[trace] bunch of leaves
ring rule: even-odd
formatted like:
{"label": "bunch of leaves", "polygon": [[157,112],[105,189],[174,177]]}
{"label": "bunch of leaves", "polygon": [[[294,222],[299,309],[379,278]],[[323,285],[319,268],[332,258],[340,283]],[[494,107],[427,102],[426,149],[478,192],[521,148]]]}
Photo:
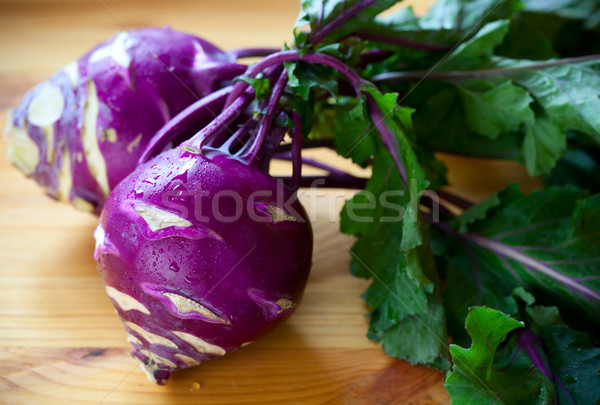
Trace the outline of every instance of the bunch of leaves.
{"label": "bunch of leaves", "polygon": [[[314,52],[334,56],[364,79],[359,88],[349,86],[344,74],[329,68],[319,71],[309,64],[294,62],[287,64],[290,83],[287,96],[304,120],[309,139],[330,139],[339,154],[373,171],[364,188],[345,204],[341,214],[341,230],[357,237],[350,251],[352,275],[372,280],[363,297],[370,310],[368,337],[381,343],[388,355],[448,371],[445,385],[454,403],[488,404],[493,403],[593,403],[600,398],[600,334],[600,176],[600,55],[596,55],[599,41],[580,42],[598,37],[598,3],[594,1],[480,0],[438,0],[429,12],[419,19],[409,7],[381,15],[394,1],[305,0],[295,28],[295,48],[302,56]],[[434,157],[438,151],[487,158],[511,159],[523,164],[531,176],[541,176],[546,187],[525,196],[514,184],[476,205],[443,191],[439,202],[435,193],[447,183],[445,166]],[[466,209],[459,215],[452,214],[448,201]]]}

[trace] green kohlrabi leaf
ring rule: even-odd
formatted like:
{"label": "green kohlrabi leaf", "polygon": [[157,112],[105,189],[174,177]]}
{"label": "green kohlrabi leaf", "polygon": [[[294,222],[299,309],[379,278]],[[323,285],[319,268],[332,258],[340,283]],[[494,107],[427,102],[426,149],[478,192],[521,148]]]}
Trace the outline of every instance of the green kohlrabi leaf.
{"label": "green kohlrabi leaf", "polygon": [[[482,136],[474,131],[467,125],[466,108],[457,88],[451,84],[429,83],[422,82],[419,86],[419,91],[413,91],[404,99],[405,103],[415,108],[414,119],[414,127],[416,135],[417,143],[433,150],[463,155],[516,160],[522,161],[522,150],[523,135],[516,132],[507,133],[494,139]],[[475,110],[470,114],[478,114]]]}
{"label": "green kohlrabi leaf", "polygon": [[527,90],[508,81],[493,84],[489,81],[478,81],[476,82],[463,82],[456,85],[462,100],[465,111],[466,123],[472,130],[486,137],[495,138],[499,135],[519,130],[525,124],[533,125],[535,121],[535,115],[529,104],[533,101]]}
{"label": "green kohlrabi leaf", "polygon": [[376,139],[377,133],[367,116],[364,100],[341,96],[333,100],[329,99],[325,101],[317,102],[314,107],[315,114],[309,139],[328,139],[333,137],[334,145],[338,154],[344,158],[348,158],[361,167],[366,167],[370,165],[376,150]]}
{"label": "green kohlrabi leaf", "polygon": [[[346,202],[341,215],[341,231],[359,237],[351,250],[352,255],[351,268],[355,275],[374,280],[364,296],[367,305],[371,308],[369,338],[382,342],[385,352],[414,362],[439,367],[447,367],[447,345],[444,324],[445,322],[437,285],[437,275],[429,247],[422,244],[425,225],[418,212],[420,194],[427,186],[425,174],[413,149],[411,110],[397,106],[397,94],[383,94],[370,90],[368,97],[373,97],[376,104],[370,106],[381,109],[382,117],[377,130],[384,124],[388,135],[393,136],[397,149],[389,151],[377,133],[373,134],[376,148],[373,158],[372,176],[365,189]],[[404,348],[409,343],[426,336],[438,343],[424,351],[410,353]],[[392,154],[396,152],[405,169],[407,180],[406,186]],[[359,147],[345,151],[351,156],[355,154],[361,157],[364,152]],[[429,312],[436,316],[428,317]]]}
{"label": "green kohlrabi leaf", "polygon": [[573,20],[583,20],[587,19],[600,9],[600,4],[595,0],[525,0],[523,8],[524,11],[541,13],[549,13]]}
{"label": "green kohlrabi leaf", "polygon": [[597,404],[600,399],[600,348],[592,345],[589,338],[586,334],[573,330],[565,325],[553,325],[543,329],[540,333],[545,345],[557,384],[556,392],[559,400],[559,404]]}
{"label": "green kohlrabi leaf", "polygon": [[[392,156],[396,155],[395,165],[401,160],[405,171],[405,192],[409,199],[409,203],[405,207],[403,222],[402,239],[400,249],[409,250],[421,244],[422,240],[419,229],[419,198],[429,184],[425,176],[425,172],[421,166],[414,151],[414,138],[412,124],[412,109],[399,107],[397,100],[398,95],[394,93],[383,94],[371,88],[367,90],[381,112],[380,125],[390,131],[389,139],[393,146],[387,144],[388,151]],[[378,128],[383,141],[385,135],[381,133],[381,128]]]}
{"label": "green kohlrabi leaf", "polygon": [[465,70],[479,68],[488,64],[493,53],[495,47],[501,44],[509,29],[509,20],[498,20],[485,25],[470,39],[462,43],[447,56],[439,66],[438,69],[443,70]]}
{"label": "green kohlrabi leaf", "polygon": [[388,354],[408,361],[413,364],[426,364],[445,371],[450,367],[446,333],[444,328],[439,326],[445,323],[445,312],[439,296],[429,297],[427,312],[423,314],[414,314],[406,317],[386,331],[380,338],[370,337],[375,340],[379,340]]}
{"label": "green kohlrabi leaf", "polygon": [[253,78],[242,76],[240,76],[238,80],[244,81],[251,85],[255,93],[255,97],[257,100],[263,98],[269,94],[271,89],[270,82],[268,78],[262,77],[262,75],[257,76],[259,77]]}
{"label": "green kohlrabi leaf", "polygon": [[566,149],[566,130],[557,123],[550,117],[544,114],[540,114],[535,118],[535,122],[526,126],[525,138],[523,144],[523,155],[526,168],[531,175],[535,175],[548,173],[554,168]]}
{"label": "green kohlrabi leaf", "polygon": [[520,349],[517,334],[523,331],[522,323],[495,309],[484,307],[472,307],[466,319],[466,328],[472,339],[472,346],[468,349],[451,344],[450,349],[454,366],[451,372],[446,375],[445,387],[454,403],[480,405],[496,403],[521,405],[519,404],[555,403],[555,386],[544,374],[541,368],[534,368],[527,351]]}
{"label": "green kohlrabi leaf", "polygon": [[445,29],[461,31],[465,37],[473,33],[481,26],[488,22],[503,19],[507,19],[511,17],[522,8],[521,1],[517,0],[437,0],[428,13],[421,19],[420,24],[424,29]]}
{"label": "green kohlrabi leaf", "polygon": [[575,64],[566,64],[528,72],[515,74],[514,79],[516,83],[528,89],[540,105],[544,108],[546,112],[560,127],[579,131],[592,137],[596,142],[600,143],[600,96],[600,58],[593,61]]}
{"label": "green kohlrabi leaf", "polygon": [[[595,144],[600,145],[600,107],[600,60],[576,63],[568,63],[522,71],[530,62],[518,62],[505,59],[492,59],[495,66],[494,74],[484,79],[472,79],[454,80],[453,84],[423,83],[406,98],[406,103],[415,108],[414,121],[418,141],[440,151],[485,157],[496,157],[516,160],[524,163],[531,175],[546,174],[552,171],[567,149],[567,130],[575,130],[589,137]],[[476,134],[491,138],[493,142],[477,139]]]}
{"label": "green kohlrabi leaf", "polygon": [[516,59],[538,60],[596,54],[600,52],[600,33],[597,28],[600,16],[600,4],[595,0],[528,0],[524,2],[524,10],[513,17],[509,33],[501,46],[497,48],[497,54],[503,56]]}
{"label": "green kohlrabi leaf", "polygon": [[503,190],[497,193],[495,193],[482,202],[471,207],[463,212],[453,220],[454,227],[461,233],[468,231],[468,226],[479,220],[484,220],[489,215],[493,208],[506,203],[521,196],[520,192],[517,185],[513,183]]}
{"label": "green kohlrabi leaf", "polygon": [[[472,215],[458,222],[463,227],[468,224],[468,232],[462,234],[461,243],[453,243],[452,254],[446,253],[453,264],[454,271],[449,272],[445,296],[448,303],[456,299],[463,305],[490,305],[507,310],[502,301],[507,291],[521,285],[541,303],[551,303],[559,307],[564,319],[580,327],[593,328],[600,325],[600,251],[598,222],[600,218],[600,195],[588,196],[576,188],[566,187],[562,188],[546,188],[518,198],[511,192],[498,194],[502,204],[494,204],[493,208],[480,209],[486,216],[478,215],[474,222]],[[455,317],[460,308],[448,308],[449,318],[459,319],[465,314]],[[465,291],[475,292],[476,296],[464,297]],[[452,280],[450,276],[459,278]]]}
{"label": "green kohlrabi leaf", "polygon": [[302,46],[304,41],[307,41],[314,45],[323,41],[328,42],[334,42],[339,40],[373,20],[378,14],[395,4],[398,0],[368,0],[364,1],[354,0],[302,0],[301,5],[301,12],[296,22],[295,26],[296,30],[308,24],[310,24],[311,34],[307,37],[296,32],[296,45]]}
{"label": "green kohlrabi leaf", "polygon": [[555,167],[544,179],[545,185],[565,186],[567,185],[576,186],[581,189],[587,190],[593,193],[600,193],[600,165],[600,146],[578,133],[570,132],[568,136],[567,150]]}
{"label": "green kohlrabi leaf", "polygon": [[317,90],[324,93],[328,93],[335,98],[338,93],[338,84],[336,80],[335,73],[326,66],[309,64],[302,62],[288,62],[285,64],[288,77],[288,84],[290,89],[296,94],[304,100],[308,102],[311,92]]}

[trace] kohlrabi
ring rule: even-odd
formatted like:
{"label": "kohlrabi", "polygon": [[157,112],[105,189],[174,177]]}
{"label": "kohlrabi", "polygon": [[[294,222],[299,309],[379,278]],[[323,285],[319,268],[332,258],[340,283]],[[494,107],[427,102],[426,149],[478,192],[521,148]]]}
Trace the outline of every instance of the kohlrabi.
{"label": "kohlrabi", "polygon": [[19,106],[12,111],[6,133],[9,144],[9,157],[16,166],[46,189],[50,196],[73,203],[77,208],[99,213],[107,194],[135,168],[139,157],[152,136],[171,118],[192,103],[222,87],[245,70],[244,66],[235,63],[235,55],[226,53],[203,39],[167,28],[145,28],[116,34],[27,93]]}
{"label": "kohlrabi", "polygon": [[136,356],[151,380],[163,385],[170,373],[231,352],[254,341],[277,326],[291,314],[300,301],[311,265],[312,245],[311,227],[305,212],[293,194],[271,176],[226,154],[205,155],[177,147],[162,154],[140,167],[117,187],[108,198],[95,234],[97,242],[96,258],[109,295],[127,329]]}
{"label": "kohlrabi", "polygon": [[[250,99],[249,92],[245,92],[193,138],[143,163],[113,190],[106,202],[95,235],[97,242],[95,256],[108,293],[126,328],[136,356],[151,380],[163,385],[173,371],[224,355],[252,342],[276,327],[292,313],[300,301],[310,271],[312,252],[312,234],[310,222],[295,193],[265,172],[264,168],[273,152],[270,145],[280,143],[286,129],[272,124],[275,114],[283,114],[274,103],[268,103],[264,117],[255,119],[245,112]],[[273,92],[281,95],[283,78]],[[183,115],[198,113],[188,109]],[[206,105],[199,102],[198,110]]]}

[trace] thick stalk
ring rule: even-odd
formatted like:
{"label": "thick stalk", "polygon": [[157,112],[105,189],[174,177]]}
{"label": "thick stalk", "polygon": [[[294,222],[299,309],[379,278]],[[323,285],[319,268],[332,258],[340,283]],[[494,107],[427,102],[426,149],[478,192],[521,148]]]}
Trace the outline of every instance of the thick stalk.
{"label": "thick stalk", "polygon": [[252,57],[264,57],[280,51],[280,49],[274,48],[263,48],[257,47],[259,48],[240,48],[234,49],[227,51],[227,54],[231,55],[233,58],[238,59]]}
{"label": "thick stalk", "polygon": [[183,110],[164,125],[151,139],[143,153],[139,159],[138,164],[142,164],[158,153],[169,144],[172,140],[185,131],[192,127],[199,121],[207,117],[217,117],[217,111],[221,111],[226,99],[233,90],[233,86],[228,86],[205,97],[197,101]]}
{"label": "thick stalk", "polygon": [[297,190],[299,186],[301,177],[302,165],[302,121],[300,115],[294,111],[292,114],[294,128],[292,132],[292,144],[291,155],[293,168],[292,185],[292,190]]}
{"label": "thick stalk", "polygon": [[239,115],[242,110],[250,103],[252,91],[247,91],[239,97],[227,108],[207,125],[203,128],[195,135],[190,139],[181,144],[181,146],[201,151],[203,145],[206,140],[220,130],[232,120]]}
{"label": "thick stalk", "polygon": [[464,210],[471,208],[471,207],[476,204],[459,196],[446,190],[437,190],[438,195],[443,199],[456,206]]}
{"label": "thick stalk", "polygon": [[[366,179],[364,179],[353,177],[340,177],[333,175],[326,176],[302,176],[298,182],[298,188],[314,188],[318,187],[327,188],[336,188],[362,190],[366,184]],[[287,185],[292,185],[294,180],[290,177],[276,177],[282,180]]]}
{"label": "thick stalk", "polygon": [[427,80],[450,81],[457,81],[469,79],[483,79],[496,76],[514,74],[568,64],[580,63],[600,59],[600,55],[587,55],[589,56],[557,59],[511,67],[503,67],[487,69],[464,71],[423,71],[401,72],[393,72],[383,73],[372,77],[371,81],[375,82],[394,81],[414,81]]}
{"label": "thick stalk", "polygon": [[[353,177],[350,174],[332,166],[326,164],[315,159],[303,157],[300,163],[310,166],[327,171],[340,177]],[[288,152],[281,152],[274,155],[274,158],[293,162],[293,157],[292,153]]]}
{"label": "thick stalk", "polygon": [[[302,150],[313,148],[322,148],[335,149],[334,144],[332,139],[317,139],[313,140],[303,141],[302,146]],[[290,151],[293,147],[291,143],[287,143],[279,146],[276,152],[286,152]]]}
{"label": "thick stalk", "polygon": [[525,350],[525,351],[535,367],[539,369],[545,377],[552,381],[554,381],[551,370],[547,366],[546,354],[541,346],[542,344],[542,339],[529,328],[519,328],[516,332],[519,348]]}
{"label": "thick stalk", "polygon": [[400,37],[395,37],[362,31],[357,31],[351,35],[362,39],[401,46],[417,50],[428,51],[447,51],[453,48],[452,46],[435,44],[426,43],[415,41]]}
{"label": "thick stalk", "polygon": [[257,163],[261,160],[261,153],[264,149],[264,145],[267,139],[267,135],[272,123],[279,100],[288,81],[287,72],[283,70],[274,86],[266,107],[266,114],[262,117],[256,139],[249,151],[244,155],[241,158],[250,162],[250,164]]}
{"label": "thick stalk", "polygon": [[401,176],[405,189],[407,185],[407,175],[398,151],[400,148],[395,137],[387,127],[385,124],[384,117],[379,107],[371,95],[367,93],[367,105],[372,118],[372,120],[380,135],[384,144],[390,153]]}

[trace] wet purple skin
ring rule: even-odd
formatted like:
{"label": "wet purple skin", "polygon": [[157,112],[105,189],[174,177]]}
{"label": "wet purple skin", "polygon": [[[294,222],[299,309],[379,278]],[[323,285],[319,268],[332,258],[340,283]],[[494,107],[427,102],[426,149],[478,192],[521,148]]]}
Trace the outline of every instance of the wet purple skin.
{"label": "wet purple skin", "polygon": [[[106,285],[136,300],[148,311],[124,308],[113,298],[113,303],[130,334],[138,338],[133,353],[145,364],[144,368],[157,383],[164,384],[172,371],[191,366],[175,355],[184,355],[197,361],[210,360],[222,354],[200,352],[173,332],[186,332],[222,349],[227,354],[271,331],[289,317],[301,299],[311,265],[312,247],[312,231],[306,214],[299,202],[272,177],[229,156],[217,154],[209,157],[175,148],[162,154],[141,166],[116,188],[108,198],[98,227],[96,256],[98,267]],[[153,230],[135,207],[158,207],[188,222]],[[181,311],[165,294],[175,294],[194,301],[208,309],[213,314],[208,317],[203,313]],[[130,327],[128,321],[173,343],[152,343]],[[171,365],[149,360],[148,352],[168,360]],[[229,198],[225,195],[238,195],[240,200]]]}
{"label": "wet purple skin", "polygon": [[[72,84],[72,77],[63,70],[30,91],[12,114],[12,127],[26,129],[29,137],[39,147],[39,162],[30,176],[44,188],[50,196],[58,198],[58,178],[64,155],[64,145],[68,148],[72,186],[66,195],[61,198],[69,201],[78,198],[90,204],[89,209],[98,215],[106,196],[106,192],[92,173],[87,162],[81,138],[81,132],[84,125],[84,110],[88,97],[88,85],[91,79],[95,86],[99,101],[99,109],[96,121],[96,133],[98,146],[104,160],[109,191],[134,169],[138,159],[153,135],[171,118],[192,103],[226,85],[232,79],[244,71],[245,67],[235,63],[231,56],[204,40],[169,28],[146,28],[132,31],[125,51],[117,52],[117,56],[127,54],[128,63],[116,60],[110,53],[97,52],[112,45],[114,38],[100,44],[78,60],[76,65],[77,81]],[[48,145],[42,128],[27,121],[28,110],[32,101],[47,84],[60,88],[64,102],[64,108],[59,119],[52,124],[54,132],[53,145]],[[116,138],[111,140],[106,139],[106,130],[115,130]],[[50,146],[54,151],[52,158],[48,160],[47,153]]]}

